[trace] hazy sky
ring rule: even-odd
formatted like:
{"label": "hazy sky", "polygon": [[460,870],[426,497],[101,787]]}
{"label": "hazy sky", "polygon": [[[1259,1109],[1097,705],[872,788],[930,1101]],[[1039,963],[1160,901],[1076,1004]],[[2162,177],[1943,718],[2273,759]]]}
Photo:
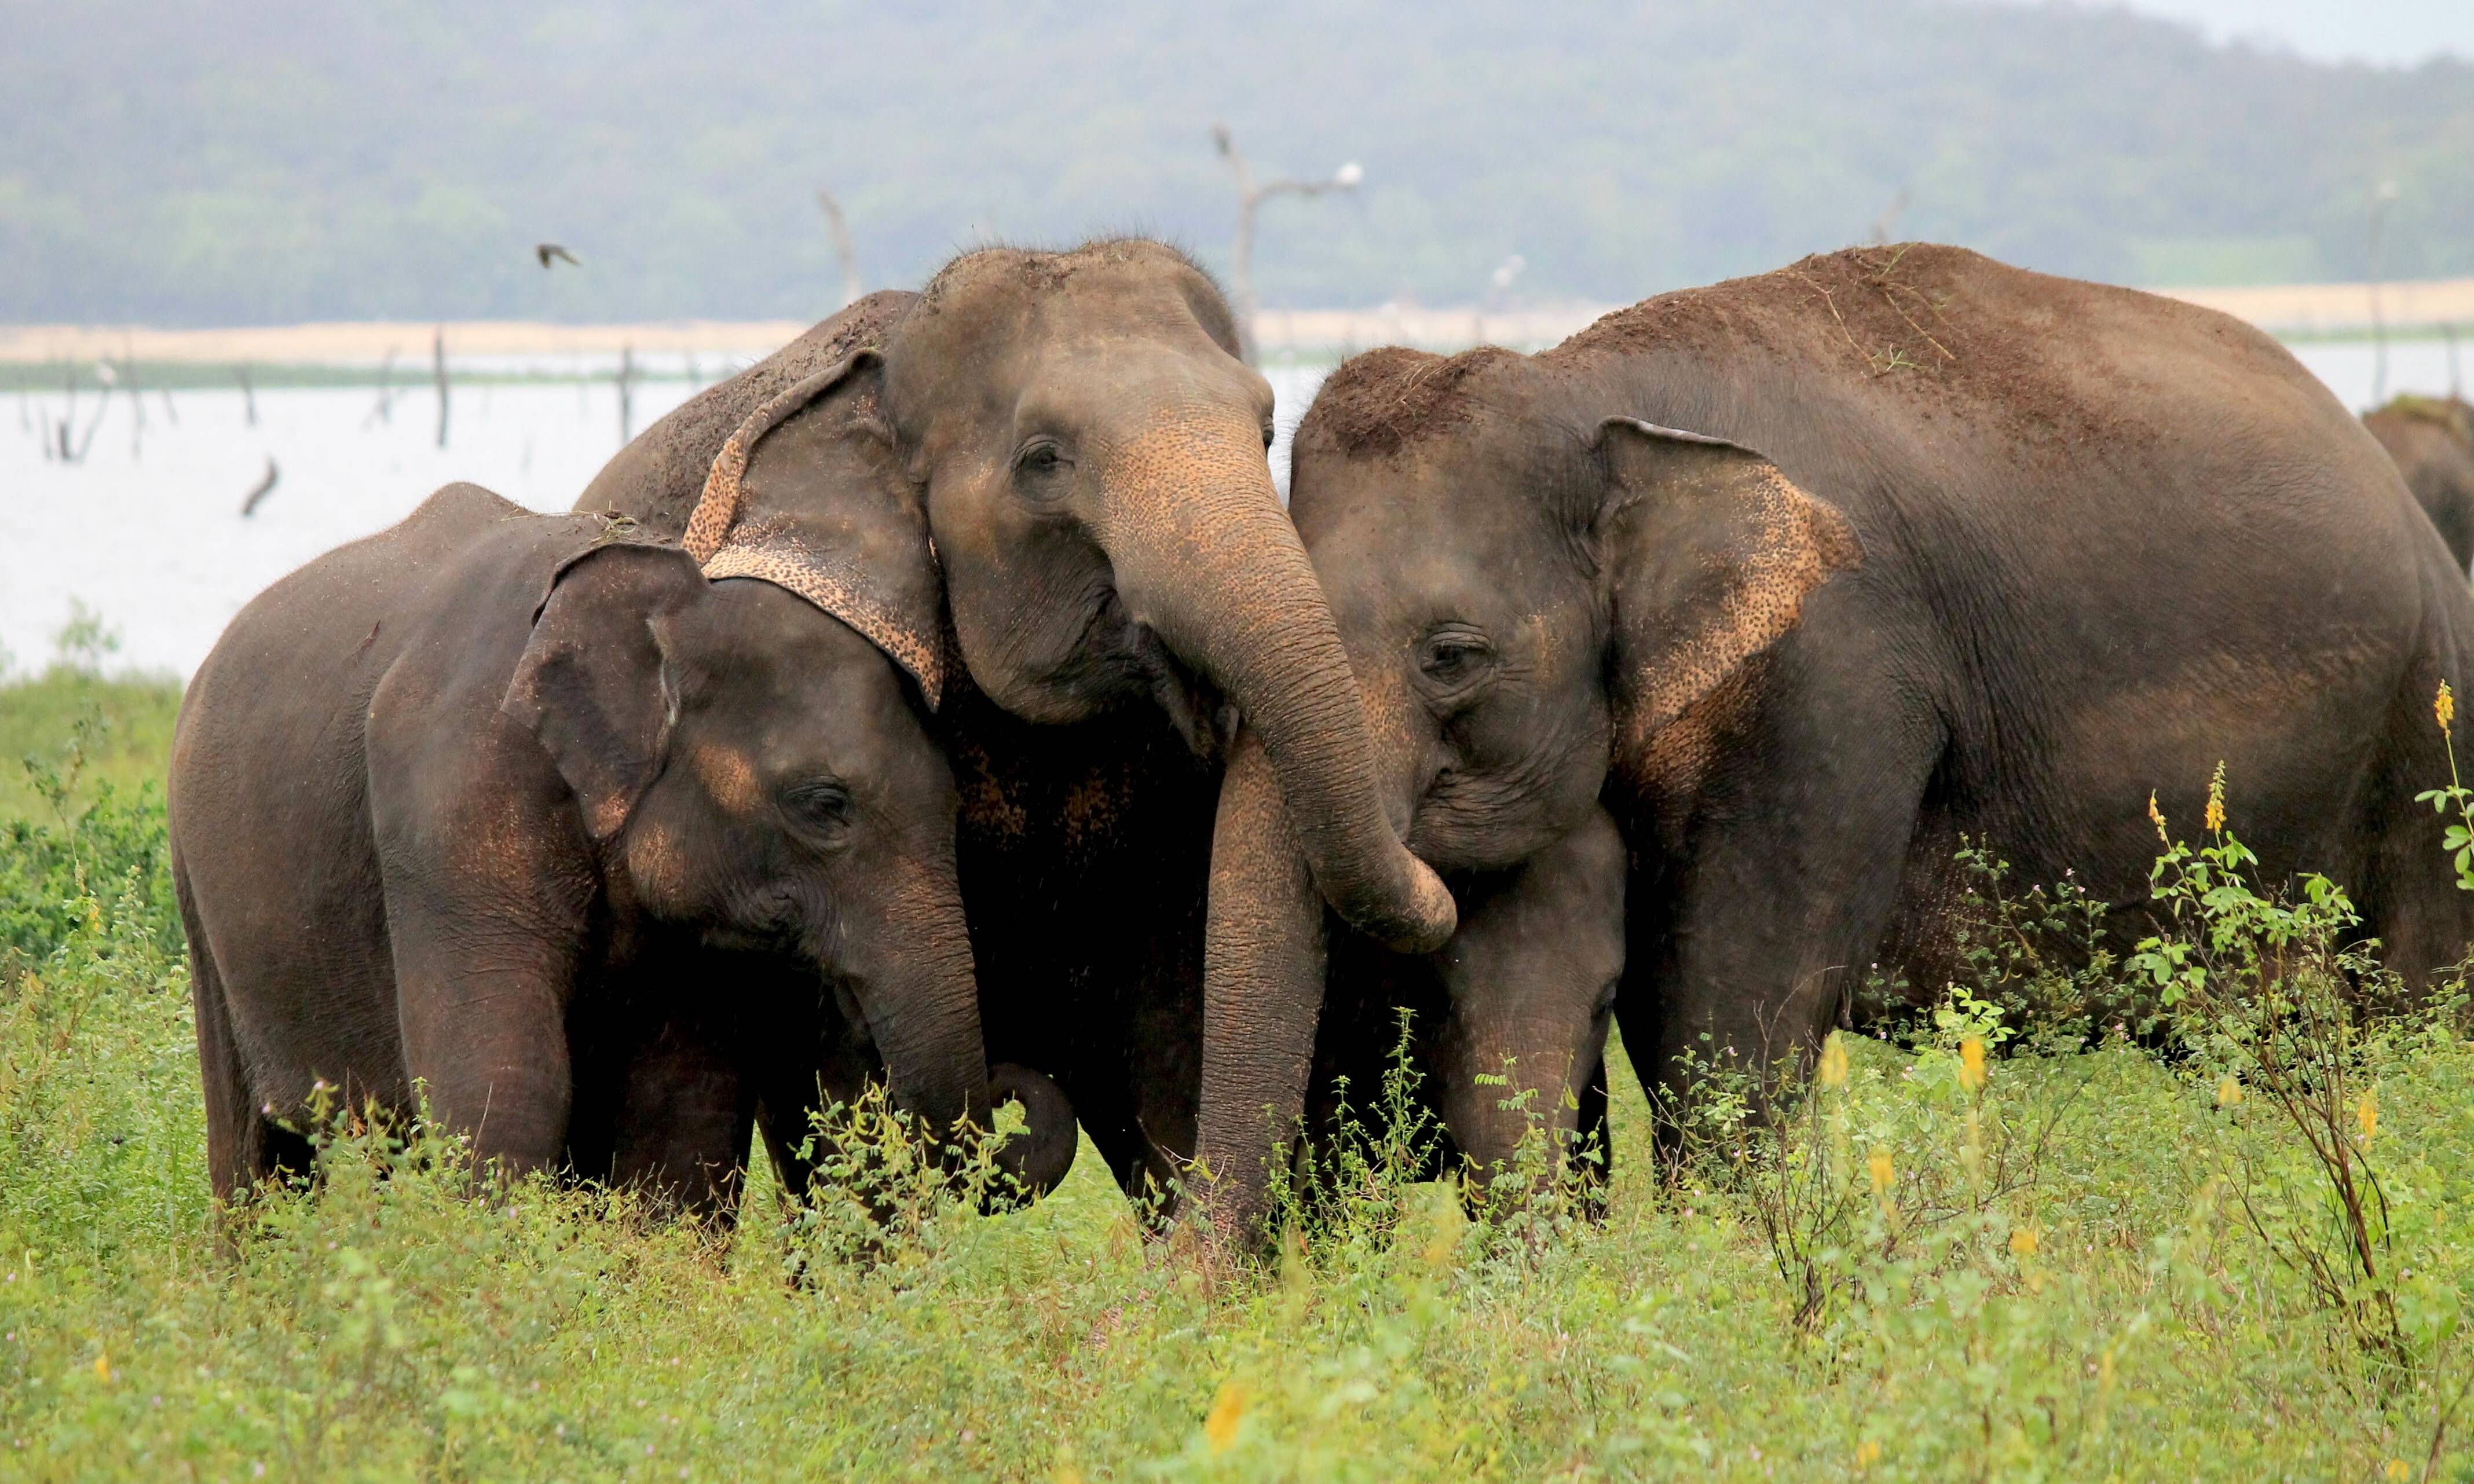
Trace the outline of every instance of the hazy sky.
{"label": "hazy sky", "polygon": [[2212,39],[2248,39],[2280,46],[2315,60],[2411,65],[2443,53],[2474,61],[2474,0],[2117,0],[2130,11],[2199,24]]}

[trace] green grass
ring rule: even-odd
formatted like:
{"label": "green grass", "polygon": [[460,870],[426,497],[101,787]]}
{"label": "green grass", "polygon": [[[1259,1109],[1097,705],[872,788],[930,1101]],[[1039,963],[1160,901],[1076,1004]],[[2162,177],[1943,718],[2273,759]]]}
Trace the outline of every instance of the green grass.
{"label": "green grass", "polygon": [[127,794],[162,779],[168,761],[182,690],[176,682],[145,677],[100,678],[68,666],[55,665],[39,676],[0,685],[0,824],[15,818],[60,824],[57,813],[36,786],[36,767],[59,773],[69,786],[68,799],[76,808],[90,805],[104,785]]}
{"label": "green grass", "polygon": [[[2470,1372],[2455,1316],[2474,1291],[2474,1052],[2446,1027],[2407,1027],[2365,1042],[2358,1061],[2380,1109],[2375,1143],[2413,1300],[2411,1366],[2375,1368],[2248,1221],[2234,1194],[2301,1193],[2267,1233],[2322,1230],[2303,1158],[2260,1098],[2222,1107],[2216,1066],[2126,1047],[1998,1057],[1972,1088],[1963,1013],[1909,1050],[1856,1040],[1848,1075],[1776,1136],[1835,1216],[1799,1215],[1783,1176],[1727,1172],[1727,1148],[1674,1185],[1652,1179],[1642,1098],[1618,1056],[1612,1211],[1592,1225],[1542,1202],[1503,1235],[1469,1225],[1441,1190],[1367,1174],[1337,1232],[1256,1274],[1203,1262],[1187,1243],[1147,1243],[1088,1147],[1068,1182],[1033,1210],[995,1218],[945,1210],[868,1262],[819,1260],[821,1228],[760,1191],[737,1241],[720,1247],[603,1197],[530,1181],[475,1200],[434,1146],[392,1161],[349,1135],[330,1150],[326,1189],[269,1199],[228,1251],[210,1222],[185,976],[159,889],[159,803],[118,791],[85,817],[19,832],[11,849],[51,864],[1,876],[0,1081],[0,1478],[2474,1478],[2474,1415],[2448,1410]],[[12,750],[60,749],[85,704],[124,706],[131,736],[168,720],[169,699],[57,678],[0,692],[0,733]],[[1783,1213],[1808,1236],[1827,1299],[1803,1321],[1762,1223]]]}

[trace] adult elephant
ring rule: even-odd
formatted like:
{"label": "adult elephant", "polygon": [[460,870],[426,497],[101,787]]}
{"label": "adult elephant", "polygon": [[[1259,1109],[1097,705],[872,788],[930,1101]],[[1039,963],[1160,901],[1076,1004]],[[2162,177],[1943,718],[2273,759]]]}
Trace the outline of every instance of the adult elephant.
{"label": "adult elephant", "polygon": [[[1632,854],[1618,1023],[1646,1073],[1670,1080],[1687,1050],[1767,1059],[1809,1051],[1873,967],[1928,990],[1949,978],[1941,912],[1961,836],[1993,842],[2027,881],[2077,878],[2112,903],[2142,902],[2156,843],[2147,800],[2193,828],[2212,768],[2225,763],[2232,822],[2272,879],[2309,867],[2343,881],[2393,966],[2413,980],[2461,956],[2474,928],[2474,896],[2454,889],[2414,791],[2448,776],[2431,700],[2442,678],[2462,686],[2474,614],[2463,574],[2364,427],[2274,341],[2227,317],[2153,296],[2027,273],[1957,249],[1913,246],[1814,256],[1777,273],[1650,299],[1541,353],[1374,351],[1328,379],[1296,436],[1291,503],[1376,719],[1385,790],[1414,850],[1452,880],[1530,863],[1606,809]],[[1203,1143],[1260,1138],[1262,1109],[1295,1110],[1301,1085],[1263,1046],[1309,1044],[1318,1021],[1323,916],[1294,860],[1244,864],[1261,888],[1251,995],[1207,1028]],[[1588,1073],[1570,1020],[1546,1020],[1523,1065]],[[1232,772],[1223,818],[1278,812],[1264,776]],[[1232,1222],[1260,1210],[1252,1166],[1228,1163],[1217,1198]],[[1261,827],[1219,842],[1224,856],[1276,837]]]}
{"label": "adult elephant", "polygon": [[[1378,793],[1372,735],[1322,591],[1269,477],[1272,392],[1241,360],[1230,310],[1206,275],[1158,242],[1111,238],[1061,253],[991,248],[958,256],[919,292],[870,295],[748,371],[702,392],[625,448],[582,495],[578,508],[625,514],[657,536],[695,543],[721,534],[690,530],[711,467],[728,467],[731,431],[784,389],[813,377],[836,381],[862,407],[878,450],[918,491],[943,578],[957,654],[937,720],[961,786],[960,867],[991,1056],[1053,1074],[1124,1187],[1136,1195],[1175,1175],[1194,1150],[1208,880],[1224,737],[1242,715],[1321,897],[1375,939],[1422,951],[1450,935],[1455,908],[1439,879],[1404,849]],[[813,489],[790,470],[748,483],[735,520],[794,539],[819,520]]]}
{"label": "adult elephant", "polygon": [[2461,571],[2474,563],[2474,406],[2455,396],[2443,399],[2408,395],[2364,416],[2364,424],[2390,455],[2416,499],[2442,537]]}

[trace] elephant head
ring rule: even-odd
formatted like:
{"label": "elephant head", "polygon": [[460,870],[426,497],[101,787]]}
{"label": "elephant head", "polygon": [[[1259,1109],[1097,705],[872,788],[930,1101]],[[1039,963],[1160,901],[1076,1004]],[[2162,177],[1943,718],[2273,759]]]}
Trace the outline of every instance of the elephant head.
{"label": "elephant head", "polygon": [[[1371,715],[1382,791],[1412,850],[1447,876],[1518,869],[1551,855],[1596,820],[1611,764],[1645,780],[1706,763],[1706,730],[1675,722],[1720,703],[1749,666],[1793,627],[1812,589],[1858,560],[1853,529],[1835,509],[1798,489],[1756,451],[1616,415],[1613,400],[1531,357],[1487,349],[1449,358],[1389,349],[1348,361],[1325,384],[1295,438],[1291,511],[1314,562]],[[1203,1125],[1227,1129],[1297,1103],[1287,1084],[1305,1074],[1297,1056],[1272,1059],[1251,1049],[1281,1023],[1313,1024],[1322,930],[1295,865],[1254,851],[1241,872],[1221,863],[1230,820],[1255,820],[1235,841],[1262,839],[1277,808],[1259,774],[1237,766],[1224,793],[1214,883],[1244,898],[1228,914],[1247,924],[1222,950],[1245,961],[1250,993],[1207,1010]],[[1564,1065],[1570,1044],[1501,1048],[1537,1065]],[[1547,1042],[1569,1042],[1569,1025],[1540,1029]]]}
{"label": "elephant head", "polygon": [[1209,744],[1217,701],[1230,702],[1260,741],[1315,884],[1346,921],[1384,941],[1423,952],[1449,936],[1455,909],[1442,883],[1403,848],[1378,796],[1368,723],[1325,600],[1269,477],[1272,391],[1238,356],[1234,323],[1217,288],[1188,259],[1156,242],[1115,239],[1058,254],[988,248],[947,265],[885,336],[881,377],[885,416],[912,483],[923,492],[961,658],[977,685],[1002,708],[1037,722],[1071,722],[1134,697],[1157,700],[1198,746]]}
{"label": "elephant head", "polygon": [[999,1156],[1027,1190],[1044,1191],[1073,1158],[1072,1108],[1039,1074],[1002,1068],[992,1093],[955,855],[957,785],[928,724],[945,680],[940,594],[925,530],[873,407],[873,353],[862,352],[805,377],[762,404],[728,436],[688,523],[683,548],[611,545],[589,551],[559,573],[504,705],[543,738],[647,914],[702,925],[715,946],[786,950],[818,965],[852,1026],[872,1048],[897,1103],[938,1131],[966,1118],[985,1130],[995,1098],[1021,1100],[1032,1125]]}

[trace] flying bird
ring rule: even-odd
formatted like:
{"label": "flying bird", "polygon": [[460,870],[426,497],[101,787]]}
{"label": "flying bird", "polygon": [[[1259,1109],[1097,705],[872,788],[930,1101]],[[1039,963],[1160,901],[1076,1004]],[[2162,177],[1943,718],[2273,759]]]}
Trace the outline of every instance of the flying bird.
{"label": "flying bird", "polygon": [[544,242],[536,245],[534,250],[540,265],[546,270],[550,267],[554,258],[581,267],[580,262],[566,247],[554,242]]}

